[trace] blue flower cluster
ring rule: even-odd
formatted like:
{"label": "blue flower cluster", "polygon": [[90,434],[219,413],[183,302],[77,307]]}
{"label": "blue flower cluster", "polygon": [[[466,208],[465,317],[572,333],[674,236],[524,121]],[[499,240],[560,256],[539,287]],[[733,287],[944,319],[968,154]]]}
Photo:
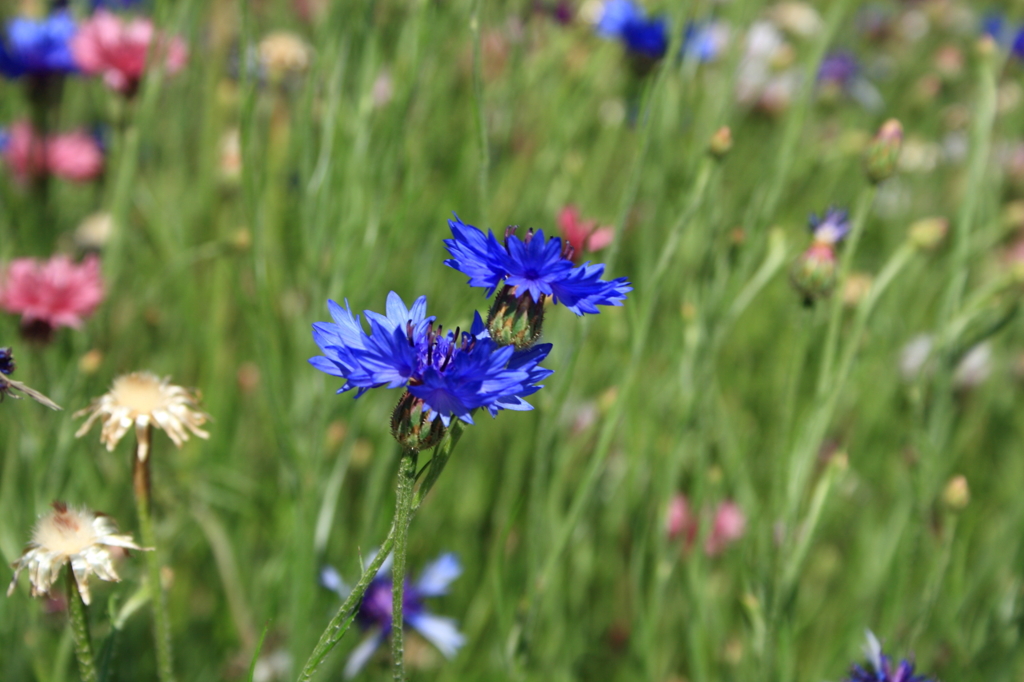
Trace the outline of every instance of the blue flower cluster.
{"label": "blue flower cluster", "polygon": [[[406,580],[403,596],[403,624],[412,627],[447,657],[452,657],[465,642],[465,638],[458,630],[454,620],[434,615],[425,609],[424,599],[445,595],[449,586],[463,571],[455,554],[446,553],[427,566],[415,582]],[[385,642],[393,627],[391,561],[390,555],[369,585],[359,605],[355,620],[369,634],[351,653],[344,670],[345,679],[353,678],[365,665],[376,650]],[[343,600],[349,596],[350,589],[333,567],[328,566],[321,571],[321,584],[338,594]],[[375,553],[366,558],[367,565],[373,560]]]}
{"label": "blue flower cluster", "polygon": [[70,49],[70,41],[77,31],[77,26],[67,10],[57,10],[44,19],[36,20],[19,16],[7,22],[5,39],[0,39],[0,73],[9,78],[16,78],[24,75],[41,76],[76,72],[77,68]]}
{"label": "blue flower cluster", "polygon": [[551,344],[538,344],[546,300],[564,305],[578,315],[599,312],[597,305],[621,305],[631,288],[625,278],[603,281],[604,265],[573,266],[571,249],[558,238],[547,240],[541,230],[521,240],[510,230],[504,242],[456,219],[449,222],[454,238],[444,241],[452,257],[446,264],[470,276],[469,284],[486,288],[488,297],[504,282],[486,323],[477,313],[469,331],[445,331],[428,315],[426,297],[417,298],[410,309],[395,291],[388,295],[385,314],[364,310],[369,332],[346,301],[344,307],[329,299],[328,306],[333,321],[313,324],[313,338],[323,353],[308,360],[318,371],[347,380],[337,393],[357,389],[356,398],[374,387],[406,388],[392,417],[392,432],[407,449],[420,450],[436,445],[453,418],[472,425],[474,411],[483,408],[494,416],[501,410],[531,410],[525,398],[539,390],[552,371],[540,366],[551,350]]}
{"label": "blue flower cluster", "polygon": [[628,51],[635,55],[653,60],[660,59],[666,53],[669,43],[668,23],[664,17],[648,17],[642,7],[632,0],[607,0],[604,4],[596,28],[597,33],[603,37],[621,40]]}

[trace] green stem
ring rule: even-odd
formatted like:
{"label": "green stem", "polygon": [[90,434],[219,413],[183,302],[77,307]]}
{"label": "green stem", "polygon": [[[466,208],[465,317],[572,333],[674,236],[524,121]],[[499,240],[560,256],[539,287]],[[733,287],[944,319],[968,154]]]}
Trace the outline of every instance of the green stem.
{"label": "green stem", "polygon": [[146,553],[148,579],[154,618],[154,634],[156,650],[158,679],[162,682],[173,682],[174,678],[170,621],[166,596],[161,579],[161,567],[156,536],[153,526],[151,512],[151,503],[150,446],[152,442],[152,426],[148,426],[142,436],[136,439],[136,452],[133,456],[133,482],[142,543],[153,551]]}
{"label": "green stem", "polygon": [[85,609],[71,565],[69,564],[66,569],[65,574],[70,623],[82,682],[97,682],[98,678],[87,621]]}
{"label": "green stem", "polygon": [[486,114],[484,100],[484,90],[482,70],[482,54],[480,16],[480,10],[483,0],[475,0],[472,7],[470,22],[470,27],[473,38],[473,83],[474,101],[479,143],[480,165],[478,173],[479,208],[480,224],[490,226],[489,217],[489,182],[490,152],[486,121]]}
{"label": "green stem", "polygon": [[396,499],[394,555],[392,573],[392,618],[391,641],[393,676],[394,682],[404,682],[404,626],[403,607],[408,531],[412,515],[413,493],[417,469],[418,451],[412,450],[405,453],[402,458],[398,478]]}
{"label": "green stem", "polygon": [[360,579],[323,632],[317,644],[297,678],[297,682],[306,682],[312,678],[321,663],[345,634],[353,621],[356,611],[369,585],[392,550],[395,542],[397,519],[396,518],[389,533],[374,558],[366,568]]}

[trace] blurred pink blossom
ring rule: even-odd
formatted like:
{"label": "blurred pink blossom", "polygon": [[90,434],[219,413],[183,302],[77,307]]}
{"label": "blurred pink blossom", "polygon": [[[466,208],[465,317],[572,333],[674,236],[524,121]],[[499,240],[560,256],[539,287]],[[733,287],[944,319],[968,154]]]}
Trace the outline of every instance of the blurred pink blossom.
{"label": "blurred pink blossom", "polygon": [[0,308],[11,313],[22,314],[22,327],[40,322],[52,329],[63,326],[81,328],[84,318],[91,315],[102,301],[104,293],[98,258],[89,256],[78,265],[65,255],[57,255],[44,262],[31,258],[20,258],[11,262],[4,273],[0,285]]}
{"label": "blurred pink blossom", "polygon": [[69,180],[81,182],[90,180],[102,173],[104,166],[104,157],[99,145],[93,137],[81,131],[52,136],[46,142],[46,162],[49,172],[56,176]]}
{"label": "blurred pink blossom", "polygon": [[80,70],[87,74],[102,74],[107,86],[129,97],[135,93],[146,66],[147,54],[154,39],[159,41],[154,50],[166,51],[165,69],[168,74],[178,73],[184,66],[188,57],[188,50],[184,41],[176,36],[165,41],[150,19],[138,17],[126,21],[105,10],[98,10],[83,24],[71,42],[71,51]]}
{"label": "blurred pink blossom", "polygon": [[19,181],[24,182],[34,178],[43,177],[46,173],[46,154],[44,142],[41,137],[36,134],[30,123],[24,121],[20,121],[10,125],[6,132],[2,156],[13,174]]}
{"label": "blurred pink blossom", "polygon": [[584,252],[596,252],[608,246],[614,238],[614,227],[598,227],[596,221],[587,221],[581,220],[578,208],[572,205],[568,205],[560,211],[557,221],[560,230],[575,252],[574,259],[579,260],[580,255]]}
{"label": "blurred pink blossom", "polygon": [[[704,544],[704,553],[710,557],[719,555],[731,544],[743,536],[746,524],[746,518],[739,506],[731,501],[724,501],[717,506],[710,530]],[[666,530],[670,539],[681,539],[686,549],[691,549],[697,537],[700,525],[700,517],[693,512],[685,495],[677,494],[670,500],[666,520]]]}
{"label": "blurred pink blossom", "polygon": [[11,125],[6,132],[2,156],[13,174],[21,183],[50,174],[72,181],[85,181],[93,179],[102,172],[104,164],[103,153],[97,141],[85,132],[79,131],[42,138],[28,122],[22,121]]}
{"label": "blurred pink blossom", "polygon": [[726,547],[742,537],[745,531],[746,519],[741,509],[733,501],[724,501],[718,505],[710,534],[705,542],[704,551],[709,556],[715,556],[721,553]]}

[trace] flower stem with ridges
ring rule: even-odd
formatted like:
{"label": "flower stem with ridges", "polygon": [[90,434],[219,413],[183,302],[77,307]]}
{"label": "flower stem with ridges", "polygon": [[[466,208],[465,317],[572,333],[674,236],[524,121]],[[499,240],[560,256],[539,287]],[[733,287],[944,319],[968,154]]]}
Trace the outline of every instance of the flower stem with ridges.
{"label": "flower stem with ridges", "polygon": [[150,464],[151,458],[140,459],[138,452],[152,442],[152,427],[147,425],[144,438],[136,438],[136,452],[133,456],[133,481],[141,538],[143,545],[154,550],[146,553],[149,588],[153,609],[158,678],[162,682],[173,682],[173,662],[170,624],[166,596],[161,580],[161,568],[155,533],[152,525],[150,495],[151,487]]}
{"label": "flower stem with ridges", "polygon": [[398,478],[396,499],[394,555],[392,573],[392,617],[391,646],[393,661],[393,681],[404,682],[404,630],[403,607],[408,531],[411,519],[414,486],[417,468],[418,452],[413,450],[405,452],[402,458]]}
{"label": "flower stem with ridges", "polygon": [[85,609],[71,565],[69,564],[66,569],[65,575],[69,614],[69,620],[73,636],[76,656],[78,661],[80,675],[82,682],[96,682],[98,679],[86,615]]}

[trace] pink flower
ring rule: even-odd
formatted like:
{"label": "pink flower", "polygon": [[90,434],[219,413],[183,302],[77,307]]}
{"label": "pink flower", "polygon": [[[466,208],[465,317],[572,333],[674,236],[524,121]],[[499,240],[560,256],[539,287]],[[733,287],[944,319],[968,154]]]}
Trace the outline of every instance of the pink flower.
{"label": "pink flower", "polygon": [[726,547],[742,537],[745,531],[746,519],[738,505],[731,501],[725,501],[718,505],[710,534],[705,542],[704,551],[709,556],[715,556],[721,553]]}
{"label": "pink flower", "polygon": [[7,130],[5,143],[2,154],[5,162],[19,182],[23,182],[46,175],[46,153],[44,140],[36,133],[29,122],[21,121],[13,124]]}
{"label": "pink flower", "polygon": [[46,142],[46,162],[49,172],[56,176],[69,180],[81,182],[90,180],[98,176],[104,169],[104,157],[99,145],[93,137],[80,131],[50,137]]}
{"label": "pink flower", "polygon": [[134,94],[145,70],[147,55],[155,38],[158,42],[152,49],[166,52],[165,70],[169,75],[181,70],[187,61],[188,51],[185,42],[177,37],[166,39],[156,30],[151,20],[139,17],[126,21],[105,10],[97,10],[90,19],[82,24],[71,42],[71,51],[79,68],[86,74],[101,74],[109,87],[127,96]]}
{"label": "pink flower", "polygon": [[572,247],[577,257],[584,252],[596,252],[608,246],[614,238],[614,227],[597,227],[596,221],[581,221],[579,211],[574,205],[568,205],[559,212],[558,219],[559,229]]}
{"label": "pink flower", "polygon": [[85,317],[90,316],[102,301],[104,293],[98,258],[94,256],[87,257],[81,264],[74,264],[68,256],[58,255],[45,262],[30,258],[16,259],[9,264],[0,284],[0,307],[8,312],[21,314],[23,329],[38,322],[51,329],[63,326],[80,328]]}
{"label": "pink flower", "polygon": [[[705,540],[704,551],[707,556],[712,557],[719,555],[731,544],[744,535],[746,520],[745,516],[737,504],[731,501],[725,501],[718,505],[708,536]],[[697,537],[700,526],[700,517],[692,512],[687,498],[681,494],[676,494],[670,502],[666,519],[666,530],[670,539],[682,539],[685,550],[691,549]]]}

